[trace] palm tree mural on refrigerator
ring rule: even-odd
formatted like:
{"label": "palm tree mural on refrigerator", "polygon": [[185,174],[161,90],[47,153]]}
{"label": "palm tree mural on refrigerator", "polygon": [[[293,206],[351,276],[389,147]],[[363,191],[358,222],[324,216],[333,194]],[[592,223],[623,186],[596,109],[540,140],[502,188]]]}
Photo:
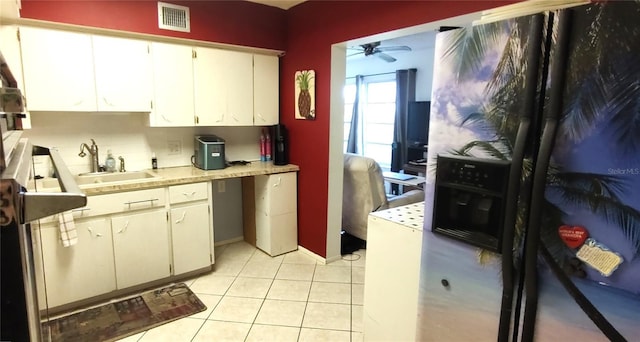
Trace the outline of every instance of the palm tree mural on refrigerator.
{"label": "palm tree mural on refrigerator", "polygon": [[[574,34],[565,82],[563,110],[548,173],[541,238],[556,260],[575,276],[587,276],[586,268],[575,258],[575,254],[558,236],[558,227],[584,214],[600,226],[587,227],[590,231],[616,235],[625,250],[617,250],[627,262],[633,261],[640,253],[640,203],[632,195],[633,186],[637,190],[640,185],[640,169],[638,163],[640,148],[640,60],[637,53],[640,49],[640,26],[627,24],[636,14],[629,10],[629,18],[620,18],[619,10],[615,16],[610,13],[610,5],[600,3],[589,12],[590,18],[575,23],[582,31]],[[464,83],[471,94],[464,94],[465,99],[476,98],[479,102],[472,105],[463,101],[453,102],[453,87],[442,86],[434,91],[434,98],[440,99],[433,105],[440,120],[446,120],[467,131],[470,138],[448,148],[446,152],[457,155],[510,160],[518,128],[522,91],[525,87],[527,66],[524,61],[529,49],[539,49],[542,53],[543,46],[532,46],[529,33],[530,19],[523,17],[454,31],[444,37],[439,64],[449,72],[451,80],[457,86]],[[515,247],[519,244],[527,218],[522,204],[516,220]],[[522,178],[523,184],[530,181],[532,162],[530,157],[523,162]],[[640,293],[640,287],[634,279],[625,279],[619,286]],[[608,167],[599,169],[597,164],[600,157],[609,159]],[[556,40],[555,26],[546,28],[552,30],[551,39]],[[548,92],[540,92],[545,94],[541,102],[548,102]],[[549,59],[553,63],[555,53],[551,49]],[[634,8],[640,11],[640,6],[636,1]]]}

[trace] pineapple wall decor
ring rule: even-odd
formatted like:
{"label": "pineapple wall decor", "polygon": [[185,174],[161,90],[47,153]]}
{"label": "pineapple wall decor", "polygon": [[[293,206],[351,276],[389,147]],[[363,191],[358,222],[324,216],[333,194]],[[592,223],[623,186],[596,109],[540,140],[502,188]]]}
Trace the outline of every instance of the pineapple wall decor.
{"label": "pineapple wall decor", "polygon": [[295,118],[300,119],[315,120],[315,70],[303,70],[295,72]]}

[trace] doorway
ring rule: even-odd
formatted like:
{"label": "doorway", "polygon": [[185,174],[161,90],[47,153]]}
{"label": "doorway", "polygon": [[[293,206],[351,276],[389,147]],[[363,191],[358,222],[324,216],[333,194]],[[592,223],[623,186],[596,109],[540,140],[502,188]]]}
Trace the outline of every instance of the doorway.
{"label": "doorway", "polygon": [[341,259],[340,247],[342,206],[344,135],[344,122],[345,118],[344,111],[345,105],[343,95],[343,90],[346,83],[347,71],[347,58],[348,48],[373,42],[382,41],[428,32],[436,32],[440,26],[468,26],[474,21],[481,18],[482,11],[464,15],[415,26],[346,41],[332,45],[331,56],[330,110],[330,117],[328,177],[327,234],[326,262],[330,262]]}

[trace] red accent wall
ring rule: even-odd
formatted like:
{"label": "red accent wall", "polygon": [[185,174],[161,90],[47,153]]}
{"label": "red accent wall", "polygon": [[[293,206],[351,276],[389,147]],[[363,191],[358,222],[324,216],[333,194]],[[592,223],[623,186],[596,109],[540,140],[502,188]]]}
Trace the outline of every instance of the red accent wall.
{"label": "red accent wall", "polygon": [[134,32],[247,46],[281,50],[285,49],[286,25],[286,11],[278,8],[242,1],[178,1],[168,0],[164,2],[189,7],[191,22],[191,32],[188,33],[159,29],[157,15],[157,1],[143,0],[83,0],[63,0],[59,1],[43,0],[22,0],[21,17],[64,23]]}
{"label": "red accent wall", "polygon": [[[310,0],[287,10],[287,37],[286,54],[281,62],[280,79],[280,121],[289,129],[290,141],[290,161],[300,166],[298,185],[299,244],[317,254],[326,257],[326,240],[328,184],[329,121],[331,50],[332,44],[380,33],[506,5],[515,1],[334,1]],[[294,119],[294,71],[312,69],[316,71],[316,121],[298,120]]]}

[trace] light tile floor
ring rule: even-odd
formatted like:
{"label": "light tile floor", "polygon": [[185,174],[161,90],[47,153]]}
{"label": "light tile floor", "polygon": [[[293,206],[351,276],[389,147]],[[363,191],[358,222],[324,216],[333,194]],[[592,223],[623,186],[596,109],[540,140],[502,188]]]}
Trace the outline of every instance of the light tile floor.
{"label": "light tile floor", "polygon": [[185,282],[207,307],[206,311],[178,320],[120,340],[125,342],[136,341],[279,341],[307,341],[356,342],[363,341],[363,324],[362,320],[365,264],[366,250],[360,250],[345,256],[340,260],[326,265],[318,263],[310,256],[297,250],[274,258],[242,241],[214,248],[216,256],[214,271]]}

